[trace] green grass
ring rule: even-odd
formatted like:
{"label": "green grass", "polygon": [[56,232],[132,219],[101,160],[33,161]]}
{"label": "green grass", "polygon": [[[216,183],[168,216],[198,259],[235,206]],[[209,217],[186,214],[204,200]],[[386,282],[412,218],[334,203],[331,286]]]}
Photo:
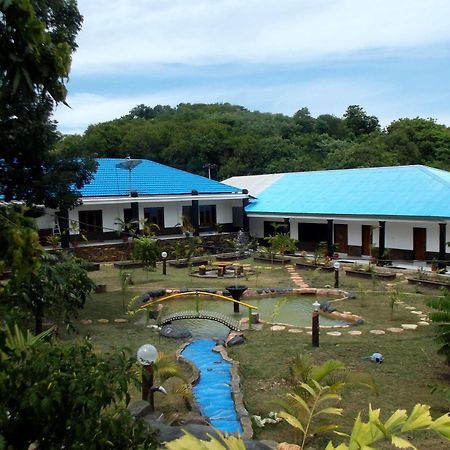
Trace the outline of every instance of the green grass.
{"label": "green grass", "polygon": [[[417,322],[418,318],[402,306],[395,306],[393,320],[391,316],[389,286],[379,281],[375,282],[346,277],[342,272],[339,286],[354,293],[357,298],[336,303],[339,311],[351,311],[363,317],[366,322],[357,328],[363,332],[362,336],[348,336],[345,329],[341,337],[330,337],[322,330],[320,347],[313,349],[311,345],[311,337],[305,333],[272,332],[266,327],[261,331],[247,331],[247,344],[229,349],[230,356],[240,363],[241,382],[246,406],[250,413],[266,416],[269,411],[278,410],[275,401],[284,397],[289,388],[289,366],[296,353],[312,352],[316,364],[331,359],[340,359],[351,369],[371,373],[379,388],[379,395],[375,396],[366,390],[347,387],[342,405],[345,411],[344,417],[340,421],[344,430],[348,431],[358,411],[367,411],[369,401],[374,407],[381,407],[385,417],[397,408],[410,409],[416,403],[431,404],[433,416],[441,415],[450,409],[445,400],[438,395],[432,395],[427,385],[435,383],[449,384],[449,371],[442,358],[436,354],[437,346],[433,338],[433,327],[420,327],[415,331],[378,336],[368,333],[372,329],[384,329]],[[108,293],[93,295],[81,312],[79,319],[93,319],[93,325],[78,324],[79,336],[90,335],[97,351],[116,351],[124,347],[134,351],[144,343],[152,343],[161,351],[172,355],[182,342],[161,337],[145,326],[145,314],[128,315],[123,308],[118,269],[103,265],[101,271],[92,273],[93,280],[107,284]],[[210,287],[221,288],[229,284],[234,284],[234,280],[190,278],[187,269],[176,269],[168,266],[167,276],[162,276],[160,267],[147,275],[142,269],[131,270],[134,284],[126,294],[126,304],[134,296],[151,289],[162,288]],[[268,265],[256,275],[238,279],[238,284],[246,284],[250,287],[294,287],[285,268],[273,268]],[[438,291],[426,291],[416,294],[416,287],[407,285],[404,274],[396,281],[402,302],[428,313],[426,302],[430,295],[439,295]],[[258,438],[294,442],[294,433],[285,423],[254,429]],[[298,271],[304,279],[316,288],[334,284],[334,275],[305,271]],[[418,437],[416,441],[419,448],[434,449],[447,448],[447,444],[432,435],[427,434]],[[384,364],[373,364],[365,358],[375,352],[383,353],[385,360]],[[101,319],[128,318],[127,324],[100,324],[95,321]]]}

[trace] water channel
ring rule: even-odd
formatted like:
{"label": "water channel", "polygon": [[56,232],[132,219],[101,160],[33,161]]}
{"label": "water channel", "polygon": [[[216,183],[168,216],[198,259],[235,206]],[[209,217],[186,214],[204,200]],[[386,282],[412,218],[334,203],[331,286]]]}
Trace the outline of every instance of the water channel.
{"label": "water channel", "polygon": [[[211,424],[216,428],[229,433],[242,433],[242,427],[237,415],[231,392],[231,364],[223,359],[220,353],[213,352],[212,348],[216,345],[213,339],[225,339],[229,332],[227,327],[215,321],[195,319],[178,320],[176,323],[185,326],[191,333],[194,341],[183,350],[182,355],[194,363],[200,371],[200,378],[198,384],[194,387],[193,392],[202,414],[210,418]],[[281,323],[287,323],[297,327],[311,326],[312,304],[318,297],[305,295],[300,297],[285,297],[285,301],[277,297],[265,297],[250,299],[244,298],[243,301],[257,307],[261,319]],[[238,320],[242,317],[247,317],[247,308],[241,306],[241,311],[233,314],[233,303],[215,299],[207,299],[199,297],[199,309],[221,312],[228,314]],[[196,298],[186,297],[171,300],[165,305],[169,312],[189,310],[196,310]],[[338,325],[343,323],[324,318],[320,319],[322,325]],[[278,301],[277,315],[272,314]]]}

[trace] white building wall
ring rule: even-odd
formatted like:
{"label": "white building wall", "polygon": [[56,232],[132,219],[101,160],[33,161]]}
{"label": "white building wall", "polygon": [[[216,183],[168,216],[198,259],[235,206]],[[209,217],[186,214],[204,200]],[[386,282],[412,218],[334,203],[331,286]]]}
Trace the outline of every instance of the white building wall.
{"label": "white building wall", "polygon": [[36,223],[39,229],[51,229],[53,230],[55,222],[55,210],[46,210],[44,215],[37,218],[36,219]]}
{"label": "white building wall", "polygon": [[[69,211],[69,222],[79,223],[78,212],[88,210],[102,210],[103,224],[103,231],[108,232],[117,230],[116,222],[118,217],[123,220],[124,216],[124,209],[131,208],[131,203],[126,203],[106,205],[82,205]],[[144,219],[144,209],[151,207],[164,207],[164,221],[165,227],[170,228],[182,224],[182,212],[183,206],[190,206],[193,204],[189,201],[182,201],[178,202],[151,202],[139,203],[139,218]],[[224,224],[233,222],[232,207],[242,207],[242,200],[222,200],[224,201],[199,200],[199,205],[216,205],[217,223]],[[47,215],[40,219],[39,228],[53,228],[53,219]],[[71,234],[75,234],[78,232],[72,229]]]}

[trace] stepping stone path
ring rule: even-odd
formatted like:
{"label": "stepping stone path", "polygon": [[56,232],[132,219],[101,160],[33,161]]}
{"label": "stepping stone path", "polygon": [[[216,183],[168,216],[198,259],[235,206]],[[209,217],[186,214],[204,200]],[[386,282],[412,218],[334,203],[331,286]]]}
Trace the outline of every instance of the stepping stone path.
{"label": "stepping stone path", "polygon": [[126,319],[121,318],[117,319],[114,319],[114,322],[118,324],[128,323],[127,322],[129,321]]}
{"label": "stepping stone path", "polygon": [[88,319],[84,320],[81,320],[81,323],[84,325],[90,325],[94,322],[92,320]]}
{"label": "stepping stone path", "polygon": [[299,329],[289,329],[288,332],[293,333],[303,333],[303,330]]}
{"label": "stepping stone path", "polygon": [[301,275],[296,272],[294,266],[290,265],[289,264],[286,268],[291,277],[292,282],[297,286],[301,288],[308,288],[309,286],[303,279]]}
{"label": "stepping stone path", "polygon": [[429,326],[430,324],[429,322],[423,321],[419,321],[417,324],[420,326]]}
{"label": "stepping stone path", "polygon": [[97,322],[101,324],[108,324],[109,322],[109,320],[107,319],[98,319]]}
{"label": "stepping stone path", "polygon": [[386,331],[382,330],[375,329],[373,330],[368,331],[372,334],[379,335],[384,335]]}
{"label": "stepping stone path", "polygon": [[342,334],[341,332],[335,331],[330,331],[326,333],[327,335],[334,336],[341,336]]}
{"label": "stepping stone path", "polygon": [[416,310],[412,310],[410,311],[412,314],[421,315],[423,314],[422,311]]}
{"label": "stepping stone path", "polygon": [[405,306],[405,309],[410,310],[414,310],[417,308],[413,306]]}

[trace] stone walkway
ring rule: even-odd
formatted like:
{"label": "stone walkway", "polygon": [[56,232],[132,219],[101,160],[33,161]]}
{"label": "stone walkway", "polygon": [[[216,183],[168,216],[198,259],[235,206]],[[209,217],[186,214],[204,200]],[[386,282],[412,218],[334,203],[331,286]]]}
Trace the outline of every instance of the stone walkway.
{"label": "stone walkway", "polygon": [[291,279],[294,284],[300,288],[308,288],[309,286],[303,279],[301,275],[297,273],[294,267],[295,266],[288,264],[290,265],[286,265],[286,269],[290,275]]}

